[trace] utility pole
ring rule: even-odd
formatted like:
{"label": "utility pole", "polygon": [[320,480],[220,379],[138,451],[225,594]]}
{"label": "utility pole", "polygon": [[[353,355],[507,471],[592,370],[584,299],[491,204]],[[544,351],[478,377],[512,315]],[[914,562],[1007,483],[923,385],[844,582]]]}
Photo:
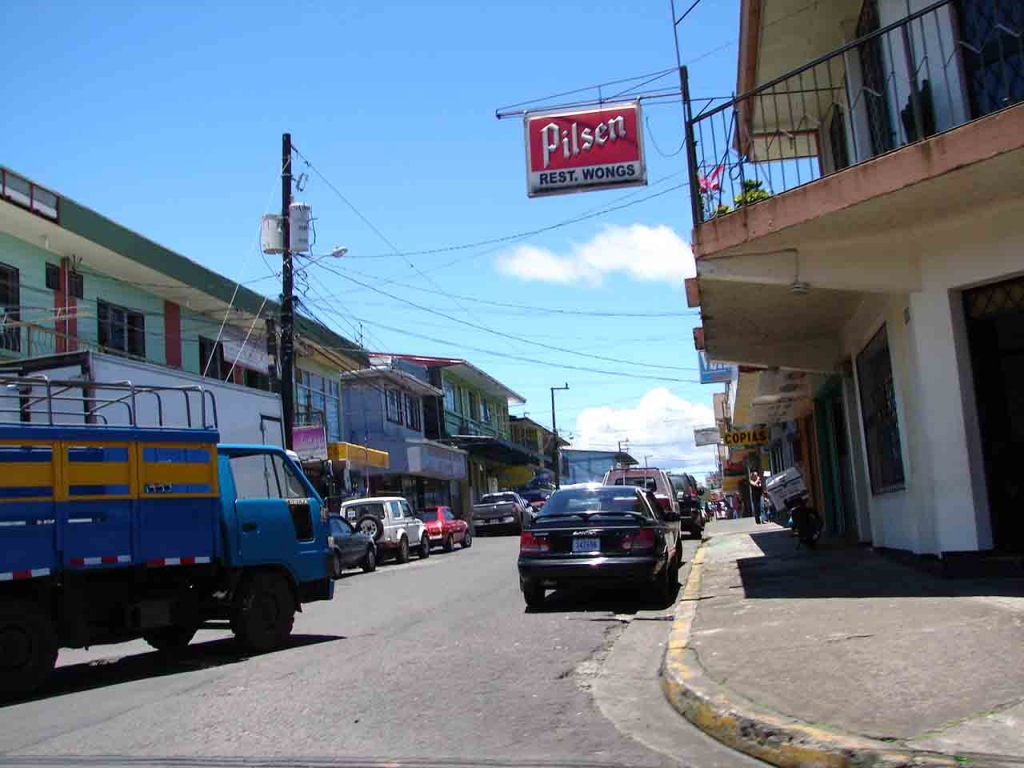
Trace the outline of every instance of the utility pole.
{"label": "utility pole", "polygon": [[560,487],[560,473],[559,442],[556,419],[555,396],[555,391],[566,391],[570,389],[567,381],[563,387],[550,387],[551,395],[552,430],[553,434],[552,447],[551,451],[553,464],[555,485],[556,489]]}
{"label": "utility pole", "polygon": [[282,184],[281,223],[283,247],[282,260],[282,298],[280,318],[281,326],[281,362],[282,378],[281,385],[282,413],[284,425],[285,448],[291,451],[293,443],[293,427],[295,398],[294,393],[295,380],[294,365],[294,306],[293,265],[290,247],[290,208],[292,200],[292,149],[290,132],[282,135]]}

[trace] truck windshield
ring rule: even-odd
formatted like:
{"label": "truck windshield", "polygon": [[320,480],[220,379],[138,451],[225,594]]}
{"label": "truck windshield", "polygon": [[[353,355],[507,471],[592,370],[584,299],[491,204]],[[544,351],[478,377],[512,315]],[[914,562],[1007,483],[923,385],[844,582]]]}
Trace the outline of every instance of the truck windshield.
{"label": "truck windshield", "polygon": [[288,462],[281,455],[269,453],[259,453],[248,455],[231,457],[230,462],[235,482],[238,499],[258,499],[277,498],[292,499],[307,498],[309,494],[305,485]]}

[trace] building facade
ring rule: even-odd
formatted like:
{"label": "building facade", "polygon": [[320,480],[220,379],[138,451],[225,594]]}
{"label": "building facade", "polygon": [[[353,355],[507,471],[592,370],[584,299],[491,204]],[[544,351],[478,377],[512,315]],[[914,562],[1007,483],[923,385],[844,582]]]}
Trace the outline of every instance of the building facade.
{"label": "building facade", "polygon": [[[279,392],[276,356],[279,306],[270,300],[9,169],[0,167],[0,360],[20,360],[89,350],[251,389]],[[341,442],[344,434],[340,392],[341,372],[363,367],[369,362],[359,346],[306,317],[296,317],[296,425],[323,424],[328,442]]]}
{"label": "building facade", "polygon": [[464,450],[468,456],[468,493],[464,504],[472,504],[481,494],[520,486],[537,460],[536,453],[512,440],[508,405],[526,403],[524,398],[477,367],[461,359],[403,355],[384,355],[370,354],[373,365],[388,365],[400,360],[426,368],[429,383],[442,394],[424,399],[425,437]]}
{"label": "building facade", "polygon": [[[742,0],[737,98],[708,107],[687,122],[692,177],[696,289],[704,325],[694,337],[713,360],[744,365],[755,381],[737,401],[756,422],[798,425],[805,469],[815,478],[816,498],[832,531],[878,546],[943,557],[968,551],[1024,552],[1023,491],[1011,467],[1024,438],[1018,364],[1024,319],[1024,175],[1024,7],[1012,0],[954,0],[931,3],[901,0],[850,0],[809,6],[783,0]],[[801,397],[789,399],[800,415],[772,411],[772,402],[789,394],[771,387],[781,371],[807,374]]]}
{"label": "building facade", "polygon": [[349,441],[389,454],[389,465],[385,468],[368,468],[366,476],[369,493],[391,493],[405,497],[416,510],[441,504],[462,511],[463,487],[467,480],[466,452],[426,437],[424,398],[440,398],[443,390],[428,383],[428,369],[405,360],[393,359],[387,364],[343,374],[346,423]]}

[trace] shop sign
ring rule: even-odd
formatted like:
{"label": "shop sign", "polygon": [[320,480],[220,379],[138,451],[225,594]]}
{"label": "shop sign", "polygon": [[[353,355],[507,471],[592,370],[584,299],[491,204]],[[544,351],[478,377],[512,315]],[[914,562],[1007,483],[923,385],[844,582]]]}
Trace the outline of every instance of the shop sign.
{"label": "shop sign", "polygon": [[712,427],[696,428],[694,430],[695,447],[715,445],[722,443],[722,438],[719,430],[717,426]]}
{"label": "shop sign", "polygon": [[221,336],[221,342],[224,359],[229,365],[234,364],[265,374],[269,371],[270,360],[265,343],[260,337],[251,334],[247,340],[246,335],[226,325]]}
{"label": "shop sign", "polygon": [[733,380],[735,370],[735,366],[709,361],[705,351],[699,351],[698,355],[700,378],[700,382],[704,384],[727,383]]}
{"label": "shop sign", "polygon": [[292,430],[292,448],[302,461],[318,459],[325,461],[328,457],[328,452],[326,434],[323,425],[309,425],[305,426],[294,426]]}
{"label": "shop sign", "polygon": [[532,197],[609,188],[647,185],[643,146],[643,126],[640,103],[634,101],[607,105],[585,110],[532,113],[525,116],[525,124],[528,182],[528,195]]}
{"label": "shop sign", "polygon": [[769,431],[767,426],[762,425],[756,427],[733,429],[726,432],[723,436],[723,441],[726,446],[755,446],[769,443]]}

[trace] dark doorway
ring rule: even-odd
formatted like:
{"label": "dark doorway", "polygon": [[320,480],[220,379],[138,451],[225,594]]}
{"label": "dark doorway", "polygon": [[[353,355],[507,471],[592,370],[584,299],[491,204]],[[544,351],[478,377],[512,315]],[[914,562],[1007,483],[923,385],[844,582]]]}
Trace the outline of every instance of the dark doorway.
{"label": "dark doorway", "polygon": [[998,551],[1024,552],[1024,478],[1019,468],[1024,448],[1024,318],[1024,277],[974,289],[963,294],[975,385],[994,544]]}

